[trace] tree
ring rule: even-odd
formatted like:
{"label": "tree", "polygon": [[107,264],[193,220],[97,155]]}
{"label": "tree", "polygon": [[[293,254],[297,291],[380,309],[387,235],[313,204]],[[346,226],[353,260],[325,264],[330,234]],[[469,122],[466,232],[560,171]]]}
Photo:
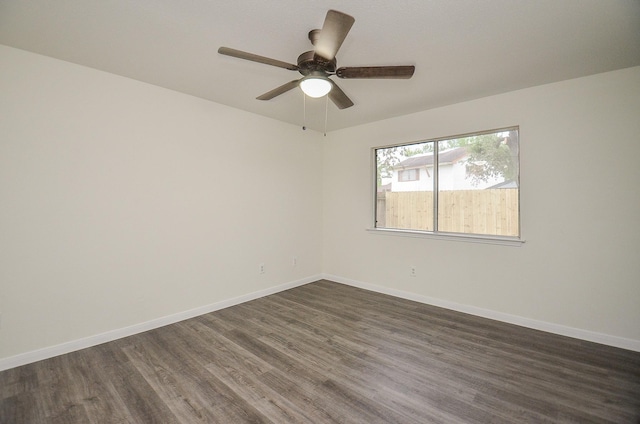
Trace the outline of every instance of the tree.
{"label": "tree", "polygon": [[469,155],[466,161],[466,168],[468,176],[475,185],[481,182],[486,182],[493,178],[503,177],[505,181],[513,181],[517,183],[518,179],[518,143],[516,131],[510,131],[506,133],[495,133],[469,137],[461,139],[467,149]]}
{"label": "tree", "polygon": [[400,161],[398,157],[397,152],[400,147],[395,147],[391,148],[376,149],[377,176],[377,185],[379,188],[382,184],[382,178],[390,178],[392,175],[392,171],[393,167]]}

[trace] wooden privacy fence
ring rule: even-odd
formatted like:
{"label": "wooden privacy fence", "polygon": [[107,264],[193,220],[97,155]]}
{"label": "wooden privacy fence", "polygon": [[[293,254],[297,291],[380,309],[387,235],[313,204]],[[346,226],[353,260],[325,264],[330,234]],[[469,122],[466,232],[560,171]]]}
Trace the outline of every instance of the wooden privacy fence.
{"label": "wooden privacy fence", "polygon": [[[438,231],[461,233],[508,236],[518,236],[519,230],[518,197],[518,189],[488,189],[484,190],[468,190],[446,191],[439,192],[438,205],[439,212],[438,219]],[[433,192],[422,191],[412,192],[384,192],[378,193],[377,202],[377,227],[384,228],[409,229],[428,231],[433,231]]]}

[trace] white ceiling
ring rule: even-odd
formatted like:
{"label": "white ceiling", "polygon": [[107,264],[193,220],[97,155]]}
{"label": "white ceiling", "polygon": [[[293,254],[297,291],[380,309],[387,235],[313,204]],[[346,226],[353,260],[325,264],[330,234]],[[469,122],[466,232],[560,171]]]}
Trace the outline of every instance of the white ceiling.
{"label": "white ceiling", "polygon": [[[0,43],[142,81],[297,125],[303,124],[303,96],[297,88],[270,101],[257,101],[255,97],[299,76],[297,72],[220,55],[217,47],[225,46],[293,63],[299,54],[312,48],[307,36],[310,29],[321,28],[327,9],[335,9],[354,16],[355,23],[337,56],[339,66],[416,65],[416,72],[411,80],[342,80],[332,77],[355,103],[350,109],[339,110],[330,102],[328,106],[328,131],[527,87],[640,65],[640,0],[346,0],[341,1],[261,0],[0,0]],[[322,131],[325,124],[325,99],[306,101],[306,125]]]}

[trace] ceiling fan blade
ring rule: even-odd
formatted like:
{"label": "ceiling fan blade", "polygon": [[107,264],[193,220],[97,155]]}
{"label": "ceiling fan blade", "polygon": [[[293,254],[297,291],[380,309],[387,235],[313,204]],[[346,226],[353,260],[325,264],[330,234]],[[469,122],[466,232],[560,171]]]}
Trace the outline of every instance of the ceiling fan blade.
{"label": "ceiling fan blade", "polygon": [[268,92],[263,94],[256,99],[260,100],[269,100],[290,90],[298,86],[300,80],[293,80],[278,87]]}
{"label": "ceiling fan blade", "polygon": [[339,109],[343,109],[348,108],[354,105],[354,104],[345,93],[341,90],[337,84],[332,81],[332,88],[328,95],[331,100]]}
{"label": "ceiling fan blade", "polygon": [[252,61],[296,71],[299,69],[297,65],[292,64],[274,59],[230,48],[226,47],[220,47],[217,53],[238,58]]}
{"label": "ceiling fan blade", "polygon": [[344,67],[337,69],[336,74],[339,78],[358,78],[381,79],[407,79],[411,78],[415,70],[415,66],[380,66],[378,67]]}
{"label": "ceiling fan blade", "polygon": [[328,10],[322,29],[315,44],[315,54],[329,61],[333,60],[336,54],[351,28],[355,20],[352,16],[333,10]]}

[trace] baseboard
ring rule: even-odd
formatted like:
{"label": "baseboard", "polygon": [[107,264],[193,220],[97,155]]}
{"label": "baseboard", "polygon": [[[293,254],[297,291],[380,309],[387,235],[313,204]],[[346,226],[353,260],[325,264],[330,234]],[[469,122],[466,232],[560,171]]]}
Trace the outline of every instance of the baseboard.
{"label": "baseboard", "polygon": [[388,295],[495,320],[551,333],[634,351],[640,352],[640,341],[590,331],[532,319],[430,297],[367,283],[329,274],[319,274],[244,295],[141,323],[131,326],[48,347],[6,358],[0,359],[0,371],[5,370],[123,338],[225,308],[253,300],[323,279]]}
{"label": "baseboard", "polygon": [[237,297],[155,319],[130,326],[49,347],[32,351],[6,358],[0,359],[0,371],[9,369],[97,345],[140,333],[215,311],[263,297],[313,282],[322,279],[321,274],[308,277]]}
{"label": "baseboard", "polygon": [[328,280],[347,285],[422,303],[469,314],[546,332],[625,349],[640,352],[640,341],[590,331],[532,319],[467,305],[393,289],[337,276],[323,273],[322,278]]}

